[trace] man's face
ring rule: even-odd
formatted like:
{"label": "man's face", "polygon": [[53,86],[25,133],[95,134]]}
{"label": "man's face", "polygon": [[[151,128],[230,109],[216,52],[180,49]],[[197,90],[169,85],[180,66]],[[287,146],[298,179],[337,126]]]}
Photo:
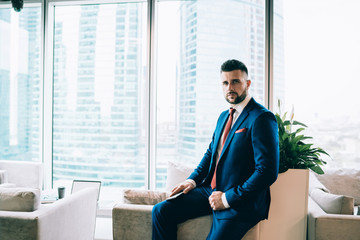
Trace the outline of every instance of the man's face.
{"label": "man's face", "polygon": [[247,74],[244,72],[240,70],[232,70],[234,71],[227,72],[223,72],[221,73],[221,77],[223,92],[225,99],[231,104],[237,104],[242,102],[246,97],[248,93],[248,88],[250,87],[251,81],[247,79]]}

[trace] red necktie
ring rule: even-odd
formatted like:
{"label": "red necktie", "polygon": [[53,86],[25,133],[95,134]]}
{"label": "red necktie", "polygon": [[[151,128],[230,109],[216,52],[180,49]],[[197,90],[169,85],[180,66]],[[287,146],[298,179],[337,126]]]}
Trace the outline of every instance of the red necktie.
{"label": "red necktie", "polygon": [[[235,109],[234,108],[230,108],[229,113],[230,111],[230,115],[224,130],[223,136],[223,140],[221,150],[219,156],[219,158],[220,158],[223,147],[227,137],[230,131],[232,124],[233,119],[233,115],[235,111]],[[214,189],[215,189],[216,185],[216,173],[217,165],[219,161],[220,160],[218,158],[217,162],[213,177],[211,183],[211,188]]]}

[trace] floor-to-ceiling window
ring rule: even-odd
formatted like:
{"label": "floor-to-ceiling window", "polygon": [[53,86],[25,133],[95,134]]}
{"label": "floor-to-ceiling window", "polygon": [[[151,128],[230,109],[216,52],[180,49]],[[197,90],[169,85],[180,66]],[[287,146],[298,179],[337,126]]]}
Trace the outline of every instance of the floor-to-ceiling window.
{"label": "floor-to-ceiling window", "polygon": [[[100,179],[105,187],[146,187],[150,178],[157,181],[150,186],[164,187],[167,160],[195,164],[200,160],[208,145],[219,113],[227,107],[221,93],[219,78],[219,65],[228,58],[239,58],[249,67],[249,77],[252,81],[251,94],[259,103],[267,104],[266,73],[265,0],[187,1],[155,1],[153,6],[147,1],[117,1],[97,2],[52,0],[43,5],[26,4],[21,12],[15,12],[8,3],[0,3],[0,159],[52,162],[51,169],[45,168],[47,175],[51,175],[50,182],[59,183],[76,179]],[[359,155],[357,150],[360,143],[358,102],[357,85],[359,81],[356,70],[359,63],[360,50],[358,46],[359,38],[357,30],[359,2],[351,0],[309,1],[275,0],[273,18],[273,70],[273,111],[277,112],[277,99],[281,99],[284,112],[295,108],[295,118],[309,125],[308,134],[314,136],[314,143],[329,152],[333,160],[327,159],[330,166],[359,168]],[[51,38],[50,61],[52,68],[43,80],[42,36],[46,41]],[[45,122],[50,118],[51,128],[42,126],[43,105],[51,104],[51,111],[44,111]],[[44,12],[54,15],[51,21],[41,18]],[[148,16],[148,6],[152,6],[154,15]],[[51,31],[43,32],[46,24]],[[149,168],[150,162],[155,163],[153,169]],[[149,174],[156,177],[147,178]]]}
{"label": "floor-to-ceiling window", "polygon": [[[360,21],[360,2],[355,0],[306,0],[302,1],[292,0],[281,1],[275,0],[274,35],[283,40],[284,44],[274,41],[274,55],[284,55],[284,65],[275,70],[274,79],[275,92],[274,107],[278,97],[282,100],[283,113],[294,108],[295,119],[309,126],[305,134],[315,137],[312,141],[315,145],[321,147],[331,155],[331,159],[324,157],[330,167],[339,167],[360,168],[360,134],[359,130],[360,124],[360,109],[357,105],[360,100],[358,92],[360,79],[358,70],[360,65],[360,34],[358,30]],[[284,79],[275,76],[278,71],[284,71]],[[275,12],[283,8],[283,17],[278,17]]]}
{"label": "floor-to-ceiling window", "polygon": [[244,62],[249,70],[249,78],[253,81],[249,92],[257,101],[264,104],[265,100],[265,0],[238,1],[234,0],[219,1],[211,0],[209,1],[157,1],[156,10],[156,65],[157,105],[156,160],[157,187],[164,187],[166,172],[167,162],[171,161],[192,164],[196,164],[200,161],[208,146],[219,114],[228,107],[221,92],[220,67],[223,62],[229,59],[238,59]]}
{"label": "floor-to-ceiling window", "polygon": [[10,4],[6,5],[0,5],[0,159],[24,161],[41,161],[41,139],[42,111],[41,107],[42,93],[42,69],[41,65],[42,61],[41,50],[41,9],[40,5],[32,4],[23,8],[21,12],[16,12],[12,9]]}
{"label": "floor-to-ceiling window", "polygon": [[75,179],[96,180],[102,180],[102,187],[127,187],[144,188],[146,183],[147,170],[145,146],[147,143],[145,135],[147,98],[145,93],[147,42],[147,2],[133,2],[128,3],[72,5],[54,6],[53,49],[53,147],[52,151],[53,169],[53,180],[56,185]]}

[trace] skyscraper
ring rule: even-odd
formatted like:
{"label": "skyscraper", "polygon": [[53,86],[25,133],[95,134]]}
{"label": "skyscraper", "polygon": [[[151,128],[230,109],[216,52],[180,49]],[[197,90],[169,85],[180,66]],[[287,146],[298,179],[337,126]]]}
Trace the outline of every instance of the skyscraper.
{"label": "skyscraper", "polygon": [[[263,103],[265,94],[265,8],[264,1],[258,0],[239,1],[213,1],[209,4],[204,1],[191,1],[182,3],[180,9],[181,13],[180,28],[181,32],[178,89],[178,106],[179,114],[178,125],[179,133],[178,156],[182,161],[191,162],[198,162],[204,153],[210,140],[217,116],[227,107],[221,92],[220,75],[220,66],[226,59],[235,58],[241,60],[247,65],[249,72],[249,78],[253,81],[249,92],[258,102]],[[209,116],[214,116],[214,122],[204,120]]]}
{"label": "skyscraper", "polygon": [[20,13],[16,13],[10,8],[0,9],[0,50],[1,54],[0,63],[0,106],[1,110],[0,117],[1,134],[0,147],[0,158],[24,161],[38,161],[40,158],[40,127],[41,123],[40,98],[41,85],[40,64],[40,7],[28,7]]}

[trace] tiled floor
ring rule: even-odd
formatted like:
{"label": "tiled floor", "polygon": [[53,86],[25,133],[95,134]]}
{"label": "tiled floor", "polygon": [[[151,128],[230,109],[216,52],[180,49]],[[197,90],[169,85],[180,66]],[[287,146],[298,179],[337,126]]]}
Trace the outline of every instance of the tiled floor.
{"label": "tiled floor", "polygon": [[106,217],[97,217],[96,221],[95,234],[94,240],[112,240],[112,218]]}
{"label": "tiled floor", "polygon": [[98,204],[97,216],[96,220],[95,235],[94,239],[97,240],[111,240],[113,239],[112,234],[112,210],[117,201],[114,201],[111,200],[107,201],[99,201]]}

